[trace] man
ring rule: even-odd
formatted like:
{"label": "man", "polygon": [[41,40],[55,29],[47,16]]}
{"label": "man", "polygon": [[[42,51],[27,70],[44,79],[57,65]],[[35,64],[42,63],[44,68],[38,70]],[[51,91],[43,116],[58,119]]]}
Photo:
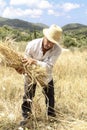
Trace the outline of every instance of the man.
{"label": "man", "polygon": [[[47,112],[48,116],[56,117],[54,116],[56,116],[54,108],[55,99],[54,98],[54,85],[52,75],[52,70],[53,66],[55,63],[57,59],[61,53],[61,48],[59,44],[59,43],[61,39],[62,34],[62,30],[59,26],[55,25],[51,25],[49,28],[43,29],[43,31],[44,37],[42,38],[36,39],[29,42],[26,48],[25,53],[25,57],[22,62],[30,65],[35,64],[35,65],[39,65],[46,68],[48,74],[47,81],[48,87],[44,86],[43,89],[46,96],[46,105],[48,105],[48,109]],[[32,113],[31,106],[33,97],[35,96],[36,84],[30,85],[29,84],[28,77],[27,79],[27,74],[25,74],[25,93],[23,98],[22,111],[22,112],[24,119],[27,119],[30,115]],[[19,69],[18,71],[20,71]]]}

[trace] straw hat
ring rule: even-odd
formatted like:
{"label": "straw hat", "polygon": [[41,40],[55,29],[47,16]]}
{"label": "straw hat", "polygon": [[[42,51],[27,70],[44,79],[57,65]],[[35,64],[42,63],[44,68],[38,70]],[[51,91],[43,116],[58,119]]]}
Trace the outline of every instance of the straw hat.
{"label": "straw hat", "polygon": [[58,45],[59,42],[61,38],[62,34],[62,29],[58,26],[54,24],[53,26],[52,24],[49,28],[43,29],[43,33],[46,38],[50,41]]}

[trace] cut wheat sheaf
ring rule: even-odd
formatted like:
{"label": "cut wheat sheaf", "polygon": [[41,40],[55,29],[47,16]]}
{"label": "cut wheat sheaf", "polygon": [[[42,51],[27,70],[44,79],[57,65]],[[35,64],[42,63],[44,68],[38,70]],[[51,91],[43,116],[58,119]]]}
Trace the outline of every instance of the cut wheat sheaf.
{"label": "cut wheat sheaf", "polygon": [[0,44],[0,54],[4,57],[5,61],[5,65],[9,67],[11,67],[15,69],[20,68],[24,69],[24,72],[27,73],[28,77],[31,82],[31,83],[35,83],[34,82],[41,86],[42,86],[46,85],[43,79],[45,79],[47,74],[46,73],[45,69],[39,66],[33,65],[29,65],[31,66],[27,65],[27,66],[24,64],[22,62],[23,55],[20,54],[15,51],[11,48],[5,45]]}

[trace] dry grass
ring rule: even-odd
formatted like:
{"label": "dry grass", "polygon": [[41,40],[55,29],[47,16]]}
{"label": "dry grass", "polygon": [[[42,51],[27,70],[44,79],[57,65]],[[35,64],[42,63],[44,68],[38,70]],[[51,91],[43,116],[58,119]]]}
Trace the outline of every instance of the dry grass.
{"label": "dry grass", "polygon": [[[49,122],[47,119],[46,114],[46,110],[44,101],[44,97],[42,94],[42,89],[41,87],[37,87],[36,95],[33,101],[33,111],[32,109],[33,115],[33,122],[29,120],[29,124],[31,124],[31,129],[28,130],[87,130],[87,53],[86,51],[82,52],[77,51],[73,53],[71,52],[64,52],[60,57],[54,68],[54,73],[53,73],[55,84],[55,96],[56,104],[55,108],[57,116],[55,122]],[[23,92],[23,88],[24,82],[23,75],[20,75],[12,68],[0,66],[0,92],[0,130],[15,130],[15,126],[17,126],[18,122],[22,119],[21,114],[21,107]]]}
{"label": "dry grass", "polygon": [[[77,52],[73,53],[69,53],[61,55],[61,56],[58,62],[55,67],[56,68],[57,68],[58,65],[58,69],[56,69],[55,70],[55,80],[57,81],[55,85],[56,85],[56,89],[59,89],[58,94],[57,92],[58,98],[57,96],[59,103],[63,102],[63,103],[66,113],[68,109],[68,114],[69,112],[73,114],[75,118],[80,117],[78,118],[83,118],[87,120],[86,116],[87,114],[87,110],[86,112],[87,106],[87,86],[87,68],[87,52]],[[57,75],[59,76],[56,76]]]}

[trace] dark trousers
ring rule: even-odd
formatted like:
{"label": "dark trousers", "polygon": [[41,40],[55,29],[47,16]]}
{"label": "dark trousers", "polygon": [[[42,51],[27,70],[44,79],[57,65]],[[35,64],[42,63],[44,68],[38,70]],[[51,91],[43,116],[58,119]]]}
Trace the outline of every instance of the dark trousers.
{"label": "dark trousers", "polygon": [[[30,85],[26,85],[26,82],[25,85],[25,93],[23,98],[22,111],[23,117],[26,118],[28,117],[30,113],[32,113],[31,107],[32,103],[32,98],[35,96],[36,84]],[[49,85],[43,88],[43,93],[45,96],[45,101],[47,108],[47,114],[51,116],[55,116],[54,105],[55,101],[54,100],[54,84],[52,79],[48,84]]]}

